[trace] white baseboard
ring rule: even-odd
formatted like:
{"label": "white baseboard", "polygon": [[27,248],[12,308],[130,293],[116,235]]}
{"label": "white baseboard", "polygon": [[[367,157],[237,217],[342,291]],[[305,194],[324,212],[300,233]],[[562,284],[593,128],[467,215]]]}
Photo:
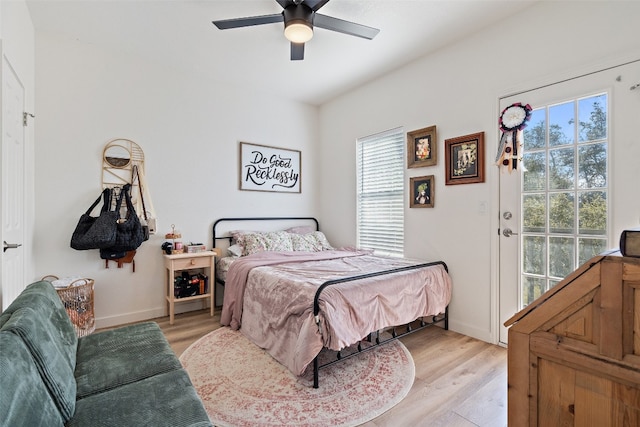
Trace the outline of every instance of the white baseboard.
{"label": "white baseboard", "polygon": [[[164,317],[168,317],[167,306],[141,311],[127,313],[111,316],[96,318],[96,329],[107,328],[121,325],[149,320]],[[196,301],[188,303],[176,304],[175,309],[176,314],[196,310],[203,309],[203,304],[199,301]]]}
{"label": "white baseboard", "polygon": [[148,320],[160,317],[166,316],[166,307],[142,311],[128,313],[112,316],[96,318],[96,329],[112,327],[137,322]]}
{"label": "white baseboard", "polygon": [[474,325],[456,321],[450,317],[449,320],[449,329],[455,332],[490,343],[495,344],[492,340],[492,335],[490,330],[481,329]]}

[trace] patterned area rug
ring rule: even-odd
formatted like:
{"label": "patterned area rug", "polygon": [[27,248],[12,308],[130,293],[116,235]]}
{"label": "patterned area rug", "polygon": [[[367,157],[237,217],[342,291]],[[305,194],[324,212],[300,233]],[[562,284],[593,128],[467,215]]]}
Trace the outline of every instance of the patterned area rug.
{"label": "patterned area rug", "polygon": [[297,377],[263,350],[252,343],[239,332],[223,327],[210,333],[191,345],[180,358],[201,398],[213,424],[217,426],[235,427],[286,426],[355,426],[373,419],[396,405],[407,395],[414,381],[415,369],[410,353],[402,343],[397,340],[383,345],[378,348],[321,369],[318,389],[313,389],[312,368],[308,369],[302,376]]}

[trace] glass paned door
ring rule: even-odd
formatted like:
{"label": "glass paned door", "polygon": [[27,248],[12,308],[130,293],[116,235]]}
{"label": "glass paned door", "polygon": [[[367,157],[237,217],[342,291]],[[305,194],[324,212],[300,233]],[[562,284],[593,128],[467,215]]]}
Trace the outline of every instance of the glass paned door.
{"label": "glass paned door", "polygon": [[501,172],[499,180],[499,314],[499,341],[507,344],[507,330],[502,324],[595,255],[618,246],[617,238],[622,229],[639,226],[640,199],[639,195],[640,169],[637,165],[640,151],[635,130],[640,122],[640,92],[629,89],[640,80],[640,61],[634,61],[624,65],[527,92],[500,100],[500,111],[517,101],[533,106],[532,115],[523,133],[523,168],[511,173]]}
{"label": "glass paned door", "polygon": [[534,109],[528,126],[523,133],[523,164],[521,192],[521,205],[522,223],[521,236],[522,267],[520,309],[526,306],[569,274],[585,261],[607,248],[607,220],[608,216],[607,193],[608,93],[600,93],[549,105],[544,105]]}

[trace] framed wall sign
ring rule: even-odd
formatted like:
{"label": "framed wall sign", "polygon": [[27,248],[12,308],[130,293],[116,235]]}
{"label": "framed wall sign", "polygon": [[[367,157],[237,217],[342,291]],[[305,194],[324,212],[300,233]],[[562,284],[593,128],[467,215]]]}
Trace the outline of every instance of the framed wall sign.
{"label": "framed wall sign", "polygon": [[459,184],[478,183],[484,182],[484,132],[477,133],[445,140],[445,152],[446,174],[445,185]]}
{"label": "framed wall sign", "polygon": [[277,192],[301,193],[301,151],[240,142],[239,186],[241,190]]}

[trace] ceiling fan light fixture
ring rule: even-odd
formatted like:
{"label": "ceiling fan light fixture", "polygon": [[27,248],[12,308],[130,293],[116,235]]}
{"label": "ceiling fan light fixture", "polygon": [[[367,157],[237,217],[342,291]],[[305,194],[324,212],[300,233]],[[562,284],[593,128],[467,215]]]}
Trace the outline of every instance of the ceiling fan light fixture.
{"label": "ceiling fan light fixture", "polygon": [[314,35],[314,28],[322,28],[328,30],[371,40],[377,35],[380,30],[375,28],[316,13],[321,8],[331,0],[274,0],[284,9],[280,14],[262,15],[212,21],[214,25],[221,30],[233,28],[237,28],[276,23],[284,23],[284,36],[290,43],[291,60],[304,60],[305,43],[312,39]]}
{"label": "ceiling fan light fixture", "polygon": [[293,20],[285,24],[284,36],[291,42],[296,43],[305,43],[309,41],[313,36],[313,29],[306,21],[302,20]]}

